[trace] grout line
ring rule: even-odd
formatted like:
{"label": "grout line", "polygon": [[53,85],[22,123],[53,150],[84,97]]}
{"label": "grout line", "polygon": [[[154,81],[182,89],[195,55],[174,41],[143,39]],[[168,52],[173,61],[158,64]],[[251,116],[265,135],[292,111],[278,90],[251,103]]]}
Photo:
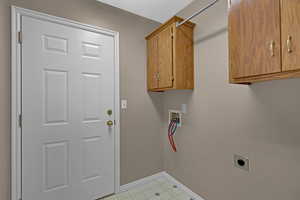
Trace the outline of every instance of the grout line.
{"label": "grout line", "polygon": [[204,198],[203,198],[199,195],[193,192],[193,191],[183,184],[176,179],[166,172],[162,172],[165,178],[166,178],[171,182],[175,183],[177,186],[188,194],[195,200],[204,200]]}
{"label": "grout line", "polygon": [[120,193],[123,192],[127,191],[136,187],[144,185],[159,178],[161,178],[165,176],[163,172],[162,172],[155,174],[138,180],[121,186],[120,189]]}
{"label": "grout line", "polygon": [[120,191],[118,194],[129,191],[129,190],[137,188],[159,179],[162,178],[163,178],[168,181],[175,185],[184,192],[188,195],[192,197],[191,199],[196,200],[203,200],[205,199],[195,193],[186,186],[167,173],[168,172],[163,171],[163,172],[158,173],[148,177],[143,178],[133,182],[123,185],[120,187]]}

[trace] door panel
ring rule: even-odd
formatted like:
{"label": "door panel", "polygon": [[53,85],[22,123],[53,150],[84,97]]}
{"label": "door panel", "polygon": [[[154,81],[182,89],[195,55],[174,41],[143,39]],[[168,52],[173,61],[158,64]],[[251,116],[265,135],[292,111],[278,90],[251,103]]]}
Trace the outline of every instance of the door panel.
{"label": "door panel", "polygon": [[282,39],[282,47],[283,71],[293,70],[300,69],[300,26],[299,28],[300,20],[300,1],[294,0],[282,0],[281,3],[281,11]]}
{"label": "door panel", "polygon": [[154,37],[148,40],[147,39],[148,57],[147,79],[148,85],[148,89],[157,89],[158,87],[158,47],[158,37],[154,36]]}
{"label": "door panel", "polygon": [[64,71],[49,70],[45,70],[44,73],[44,88],[45,96],[44,100],[45,118],[45,124],[58,123],[63,123],[68,121],[68,86],[67,88],[68,82],[68,73]]}
{"label": "door panel", "polygon": [[69,147],[67,142],[63,141],[64,142],[59,142],[47,144],[44,145],[43,149],[44,161],[43,165],[44,167],[43,172],[44,170],[43,178],[45,182],[44,184],[44,188],[46,191],[57,190],[60,188],[67,187],[69,183],[68,184],[69,178],[69,170],[68,163],[69,155],[68,151]]}
{"label": "door panel", "polygon": [[169,88],[173,87],[173,79],[172,81],[173,75],[173,47],[172,30],[173,26],[170,26],[158,34],[158,49],[159,55],[158,53],[159,63],[159,88]]}
{"label": "door panel", "polygon": [[280,4],[279,0],[232,0],[229,15],[229,39],[231,66],[231,73],[233,74],[233,78],[237,78],[274,73],[281,71],[281,55],[280,21]]}
{"label": "door panel", "polygon": [[24,200],[46,200],[61,199],[70,200],[95,199],[114,193],[114,128],[106,126],[106,120],[114,120],[114,115],[109,116],[105,113],[114,106],[114,41],[113,37],[40,20],[29,17],[22,17],[22,30],[23,34],[22,55],[22,112],[23,116],[22,139],[22,193]]}

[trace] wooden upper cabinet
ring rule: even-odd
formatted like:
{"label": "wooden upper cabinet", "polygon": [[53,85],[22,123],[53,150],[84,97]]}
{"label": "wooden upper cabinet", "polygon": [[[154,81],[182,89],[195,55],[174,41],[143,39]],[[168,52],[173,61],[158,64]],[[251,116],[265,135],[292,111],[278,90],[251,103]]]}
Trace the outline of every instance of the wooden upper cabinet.
{"label": "wooden upper cabinet", "polygon": [[282,15],[281,13],[282,35],[282,67],[283,71],[295,70],[299,70],[300,68],[300,1],[298,0],[281,0],[281,9]]}
{"label": "wooden upper cabinet", "polygon": [[194,89],[194,56],[193,33],[195,24],[189,22],[177,28],[175,23],[183,20],[178,17],[174,17],[146,37],[147,45],[148,67],[147,65],[148,89],[150,91],[161,91],[179,89]]}
{"label": "wooden upper cabinet", "polygon": [[281,72],[281,49],[280,26],[280,0],[231,0],[231,3],[229,15],[229,35],[230,57],[230,65],[232,78],[240,78],[266,74]]}
{"label": "wooden upper cabinet", "polygon": [[229,0],[229,61],[229,77],[231,83],[246,84],[256,82],[269,80],[300,77],[300,0]]}

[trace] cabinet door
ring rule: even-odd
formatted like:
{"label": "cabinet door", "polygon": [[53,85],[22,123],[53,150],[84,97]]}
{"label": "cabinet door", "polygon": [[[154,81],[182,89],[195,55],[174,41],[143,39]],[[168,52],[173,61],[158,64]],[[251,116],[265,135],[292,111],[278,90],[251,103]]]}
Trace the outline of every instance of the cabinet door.
{"label": "cabinet door", "polygon": [[239,78],[273,73],[281,71],[281,54],[280,21],[280,0],[231,0],[229,16],[229,35],[230,57],[230,70],[232,78]]}
{"label": "cabinet door", "polygon": [[281,13],[282,33],[282,57],[283,61],[282,65],[283,71],[293,70],[300,69],[300,1],[298,0],[282,0],[281,2],[282,10],[281,8],[282,15]]}
{"label": "cabinet door", "polygon": [[147,71],[147,81],[148,89],[150,90],[159,88],[158,87],[158,37],[154,37],[148,40],[147,41],[148,60]]}
{"label": "cabinet door", "polygon": [[158,55],[159,61],[159,88],[169,88],[173,87],[173,40],[172,36],[173,26],[168,27],[158,34],[158,47],[159,57]]}

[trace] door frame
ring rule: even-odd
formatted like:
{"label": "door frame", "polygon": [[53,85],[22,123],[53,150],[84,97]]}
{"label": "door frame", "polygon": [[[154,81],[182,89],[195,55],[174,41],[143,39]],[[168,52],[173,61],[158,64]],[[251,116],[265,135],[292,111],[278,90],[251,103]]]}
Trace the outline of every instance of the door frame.
{"label": "door frame", "polygon": [[22,110],[22,89],[21,91],[22,86],[21,82],[22,78],[21,73],[22,73],[21,46],[19,42],[19,33],[21,30],[21,16],[27,16],[32,17],[37,19],[55,23],[80,29],[108,35],[114,38],[115,51],[114,54],[115,59],[114,62],[114,105],[115,123],[115,139],[114,143],[115,157],[114,161],[115,163],[115,183],[114,190],[117,194],[120,190],[120,88],[119,51],[119,32],[113,31],[99,27],[81,23],[64,18],[54,16],[35,11],[14,6],[12,6],[11,9],[11,200],[18,200],[22,199],[22,165],[21,161],[22,157],[21,146],[21,139],[22,129],[20,126],[20,121],[19,117]]}

